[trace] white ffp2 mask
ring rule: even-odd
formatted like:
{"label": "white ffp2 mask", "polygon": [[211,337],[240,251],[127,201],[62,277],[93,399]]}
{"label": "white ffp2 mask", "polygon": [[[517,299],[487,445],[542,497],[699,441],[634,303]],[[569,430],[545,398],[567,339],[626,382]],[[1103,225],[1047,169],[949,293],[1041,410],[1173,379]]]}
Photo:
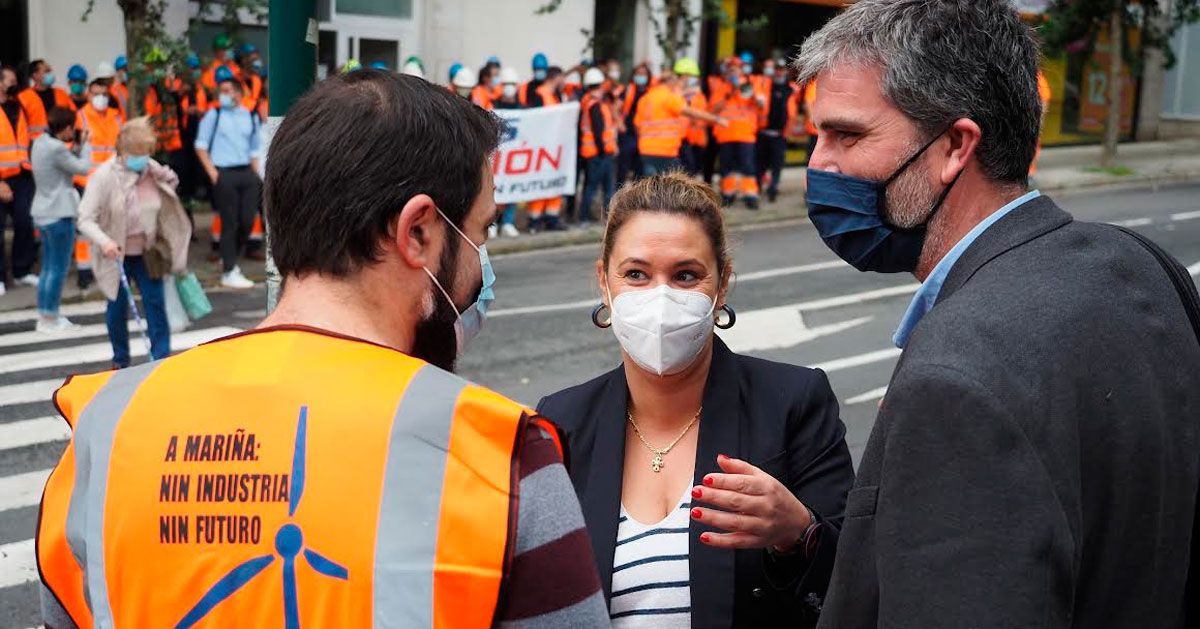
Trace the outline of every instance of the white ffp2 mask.
{"label": "white ffp2 mask", "polygon": [[612,312],[612,328],[622,348],[641,367],[660,376],[679,373],[692,364],[703,349],[713,331],[715,302],[706,294],[696,291],[675,289],[663,284],[651,289],[627,291],[610,299]]}

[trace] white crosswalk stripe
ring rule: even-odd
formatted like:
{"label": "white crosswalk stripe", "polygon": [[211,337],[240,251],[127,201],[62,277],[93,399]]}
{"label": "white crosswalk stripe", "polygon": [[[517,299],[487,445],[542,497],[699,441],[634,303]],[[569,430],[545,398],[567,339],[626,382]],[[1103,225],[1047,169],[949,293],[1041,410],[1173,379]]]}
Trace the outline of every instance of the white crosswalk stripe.
{"label": "white crosswalk stripe", "polygon": [[12,385],[0,386],[0,405],[4,406],[50,401],[53,394],[65,381],[65,377]]}
{"label": "white crosswalk stripe", "polygon": [[[59,314],[68,317],[102,314],[107,310],[106,301],[91,301],[75,304],[65,304],[60,307]],[[35,322],[39,316],[37,309],[26,309],[0,313],[0,324],[27,322]]]}
{"label": "white crosswalk stripe", "polygon": [[0,424],[0,451],[17,448],[29,445],[65,440],[70,436],[68,425],[61,417],[43,417],[34,419],[12,422]]}
{"label": "white crosswalk stripe", "polygon": [[0,545],[0,588],[23,584],[38,579],[33,538],[7,544]]}
{"label": "white crosswalk stripe", "polygon": [[4,477],[0,477],[0,511],[33,506],[39,503],[41,494],[51,470],[47,469]]}
{"label": "white crosswalk stripe", "polygon": [[[98,336],[104,337],[107,333],[106,323],[82,325],[79,329],[50,333],[31,331],[0,335],[0,347],[9,347],[65,340],[81,339]],[[130,334],[140,333],[141,328],[134,322],[129,322]]]}
{"label": "white crosswalk stripe", "polygon": [[[0,374],[50,367],[59,367],[111,360],[112,353],[111,344],[106,340],[101,342],[69,347],[7,355],[0,367]],[[171,335],[172,350],[182,350],[238,332],[238,328],[226,327],[216,327],[188,331]],[[138,358],[147,354],[144,344],[131,339],[131,357]]]}

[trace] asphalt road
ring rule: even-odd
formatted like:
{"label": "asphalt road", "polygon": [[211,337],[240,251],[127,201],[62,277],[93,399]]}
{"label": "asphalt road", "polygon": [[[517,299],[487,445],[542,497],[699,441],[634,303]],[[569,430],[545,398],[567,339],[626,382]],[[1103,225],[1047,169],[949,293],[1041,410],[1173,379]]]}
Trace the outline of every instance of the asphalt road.
{"label": "asphalt road", "polygon": [[[774,360],[825,368],[841,403],[850,447],[857,462],[872,425],[876,407],[898,355],[890,340],[916,286],[911,276],[862,274],[837,260],[805,221],[754,227],[733,234],[736,281],[729,303],[738,311],[738,325],[722,335],[738,351]],[[32,541],[42,484],[64,447],[65,431],[47,400],[56,383],[71,374],[106,369],[110,358],[100,307],[85,304],[67,309],[67,315],[87,328],[74,338],[48,340],[33,333],[33,314],[26,312],[0,313],[0,627],[33,627],[40,623]],[[610,331],[593,328],[588,316],[598,297],[594,269],[597,245],[495,257],[497,300],[485,331],[460,362],[461,374],[530,405],[549,393],[587,380],[619,364],[619,348]],[[1154,189],[1089,191],[1058,200],[1080,220],[1116,222],[1138,229],[1160,243],[1196,275],[1200,275],[1200,183]],[[262,314],[263,290],[213,294],[215,313],[172,341],[179,348],[253,326]],[[141,341],[134,335],[132,346],[137,351]]]}

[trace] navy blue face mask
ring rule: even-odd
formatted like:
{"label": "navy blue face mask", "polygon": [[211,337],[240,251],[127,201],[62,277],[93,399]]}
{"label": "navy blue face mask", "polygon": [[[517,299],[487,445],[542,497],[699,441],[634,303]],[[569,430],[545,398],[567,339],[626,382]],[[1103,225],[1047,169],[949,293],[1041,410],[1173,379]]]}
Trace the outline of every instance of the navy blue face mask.
{"label": "navy blue face mask", "polygon": [[806,199],[809,217],[823,240],[838,256],[859,270],[886,273],[913,272],[917,267],[926,237],[927,227],[962,173],[958,174],[937,199],[924,224],[908,229],[898,228],[885,220],[886,188],[946,132],[937,135],[900,166],[893,174],[883,181],[870,180],[827,171],[808,169]]}

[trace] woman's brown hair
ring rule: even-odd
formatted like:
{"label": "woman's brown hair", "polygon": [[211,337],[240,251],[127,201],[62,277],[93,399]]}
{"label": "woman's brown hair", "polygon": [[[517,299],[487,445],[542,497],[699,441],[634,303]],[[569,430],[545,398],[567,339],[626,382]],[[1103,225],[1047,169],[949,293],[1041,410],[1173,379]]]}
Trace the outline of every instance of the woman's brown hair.
{"label": "woman's brown hair", "polygon": [[673,172],[645,178],[625,185],[615,195],[611,201],[603,245],[601,262],[606,271],[613,246],[619,231],[632,217],[640,213],[658,213],[685,216],[697,221],[701,224],[712,245],[717,263],[718,276],[724,278],[727,270],[730,266],[730,255],[727,247],[721,197],[707,184],[681,172]]}

